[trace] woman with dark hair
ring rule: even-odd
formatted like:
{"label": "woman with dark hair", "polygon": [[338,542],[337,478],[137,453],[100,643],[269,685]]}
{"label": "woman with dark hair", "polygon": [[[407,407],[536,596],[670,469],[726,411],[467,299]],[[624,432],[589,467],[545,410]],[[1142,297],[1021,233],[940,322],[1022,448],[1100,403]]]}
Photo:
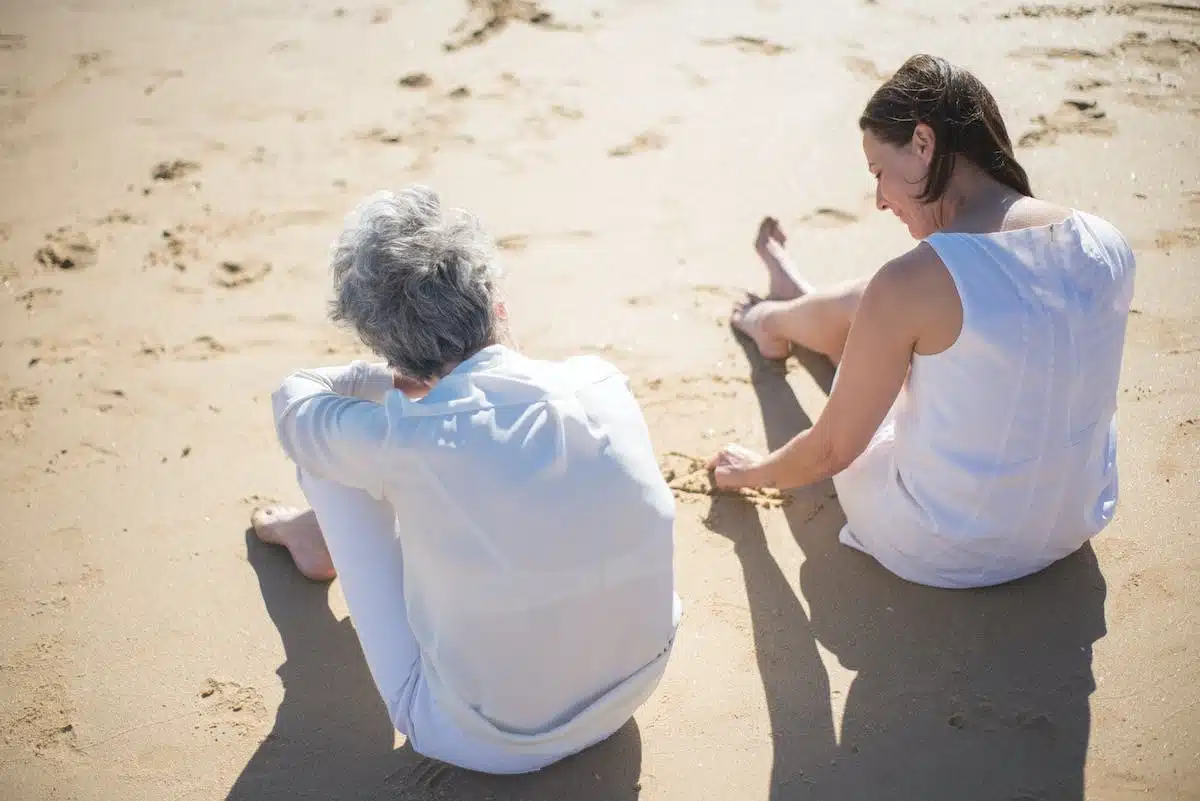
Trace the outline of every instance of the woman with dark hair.
{"label": "woman with dark hair", "polygon": [[1113,225],[1091,214],[1034,198],[992,95],[973,74],[936,56],[912,56],[870,99],[860,119],[866,162],[876,181],[876,206],[894,213],[919,243],[865,279],[830,288],[815,288],[801,278],[784,248],[785,238],[775,219],[763,220],[755,246],[771,277],[767,300],[749,299],[735,306],[731,322],[754,340],[765,358],[784,358],[794,344],[825,354],[839,367],[827,405],[814,425],[765,458],[731,444],[709,462],[719,487],[797,487],[833,478],[847,521],[839,540],[872,556],[888,569],[909,581],[940,587],[975,587],[1003,583],[1038,571],[1078,549],[1111,521],[1117,501],[1115,401],[1136,265],[1129,245]]}

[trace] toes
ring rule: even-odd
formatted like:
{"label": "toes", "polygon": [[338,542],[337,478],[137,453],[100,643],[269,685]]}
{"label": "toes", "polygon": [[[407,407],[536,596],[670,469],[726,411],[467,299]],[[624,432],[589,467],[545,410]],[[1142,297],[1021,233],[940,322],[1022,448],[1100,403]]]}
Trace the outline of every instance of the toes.
{"label": "toes", "polygon": [[731,312],[731,321],[736,325],[741,326],[747,314],[754,305],[759,301],[752,296],[748,296],[734,303]]}
{"label": "toes", "polygon": [[297,567],[304,576],[310,580],[320,582],[330,581],[336,578],[337,573],[332,564],[328,564],[308,566],[301,566],[297,561]]}
{"label": "toes", "polygon": [[281,505],[271,505],[257,508],[252,514],[251,519],[252,523],[257,524],[267,524],[281,520],[298,516],[299,510],[292,507]]}
{"label": "toes", "polygon": [[769,235],[771,239],[778,241],[781,245],[786,243],[786,237],[777,219],[774,218],[770,218],[770,228]]}

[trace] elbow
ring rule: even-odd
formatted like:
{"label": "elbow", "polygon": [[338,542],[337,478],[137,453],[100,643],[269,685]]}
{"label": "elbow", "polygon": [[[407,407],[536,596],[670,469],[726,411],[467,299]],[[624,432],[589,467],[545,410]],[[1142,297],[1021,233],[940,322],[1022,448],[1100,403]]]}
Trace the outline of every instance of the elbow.
{"label": "elbow", "polygon": [[835,476],[848,468],[866,448],[864,444],[833,438],[828,441],[825,451],[825,457],[826,471],[829,477]]}
{"label": "elbow", "polygon": [[827,477],[833,477],[848,469],[857,457],[857,455],[851,456],[843,452],[834,452],[829,455],[826,468]]}

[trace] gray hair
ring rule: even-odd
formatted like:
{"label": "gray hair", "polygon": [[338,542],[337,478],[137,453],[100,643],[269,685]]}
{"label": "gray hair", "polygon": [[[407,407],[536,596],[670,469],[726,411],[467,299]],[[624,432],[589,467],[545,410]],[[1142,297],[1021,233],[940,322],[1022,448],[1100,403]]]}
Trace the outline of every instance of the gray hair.
{"label": "gray hair", "polygon": [[428,379],[440,376],[448,365],[462,361],[497,340],[496,306],[500,274],[491,241],[475,217],[462,209],[443,210],[438,194],[426,186],[412,186],[398,192],[379,192],[361,203],[334,244],[331,262],[335,291],[329,314],[334,321],[349,324],[367,346],[384,358],[392,368],[411,378]]}

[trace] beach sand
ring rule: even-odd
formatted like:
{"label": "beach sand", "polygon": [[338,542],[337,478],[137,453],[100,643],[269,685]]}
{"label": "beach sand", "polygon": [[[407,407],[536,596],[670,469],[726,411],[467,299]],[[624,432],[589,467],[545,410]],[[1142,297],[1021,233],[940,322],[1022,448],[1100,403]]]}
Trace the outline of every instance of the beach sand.
{"label": "beach sand", "polygon": [[[1200,528],[1200,7],[1188,2],[1053,6],[906,0],[707,2],[375,2],[73,0],[0,4],[0,597],[0,794],[9,799],[521,799],[751,801],[762,799],[1180,799],[1200,797],[1197,582]],[[635,719],[605,744],[533,776],[490,778],[428,762],[394,735],[361,656],[338,586],[303,581],[280,549],[259,545],[245,529],[256,503],[303,500],[273,434],[268,395],[289,371],[370,356],[326,320],[328,247],[345,216],[365,194],[420,181],[479,215],[501,245],[516,338],[533,357],[600,353],[629,375],[663,459],[678,472],[677,571],[686,613],[666,678]],[[1091,546],[1038,576],[986,592],[944,592],[908,585],[835,541],[843,518],[829,483],[779,497],[713,498],[686,470],[727,441],[779,445],[819,414],[830,367],[795,357],[782,368],[749,357],[726,323],[740,290],[766,288],[750,243],[762,214],[778,216],[804,274],[818,285],[868,273],[912,245],[901,224],[875,210],[855,120],[871,91],[912,52],[935,52],[972,69],[994,91],[1037,194],[1111,219],[1133,242],[1140,269],[1120,393],[1121,501],[1117,519]]]}

